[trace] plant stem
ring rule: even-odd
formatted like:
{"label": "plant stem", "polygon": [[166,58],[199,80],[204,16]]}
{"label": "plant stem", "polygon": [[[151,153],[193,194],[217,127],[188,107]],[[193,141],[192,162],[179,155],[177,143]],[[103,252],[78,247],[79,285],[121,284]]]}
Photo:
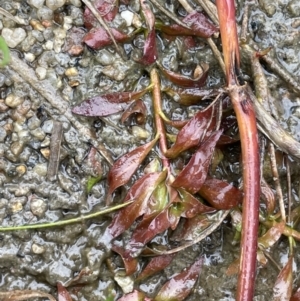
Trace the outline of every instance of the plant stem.
{"label": "plant stem", "polygon": [[4,227],[0,227],[0,232],[9,231],[24,230],[33,229],[37,229],[54,227],[67,225],[75,223],[79,223],[85,220],[87,220],[93,218],[115,211],[124,207],[132,203],[134,201],[128,201],[130,202],[123,203],[115,206],[109,207],[100,211],[86,215],[71,219],[64,220],[56,222],[47,223],[33,224],[18,226]]}
{"label": "plant stem", "polygon": [[159,144],[161,153],[161,157],[163,164],[164,167],[169,169],[170,165],[169,161],[164,155],[167,150],[167,145],[166,134],[164,125],[163,121],[161,117],[162,108],[161,103],[161,92],[160,81],[157,70],[154,67],[151,71],[150,75],[151,77],[151,81],[153,85],[153,91],[152,89],[153,96],[154,118],[155,118],[156,130],[157,132],[160,136]]}
{"label": "plant stem", "polygon": [[234,0],[217,0],[216,3],[218,11],[226,74],[228,89],[237,119],[239,128],[242,152],[243,176],[243,187],[244,193],[242,223],[241,252],[237,294],[236,301],[252,301],[254,293],[254,286],[256,270],[257,242],[259,219],[260,178],[260,167],[258,138],[256,122],[256,118],[252,102],[246,85],[241,86],[239,83],[240,67],[240,57],[235,16],[235,7]]}

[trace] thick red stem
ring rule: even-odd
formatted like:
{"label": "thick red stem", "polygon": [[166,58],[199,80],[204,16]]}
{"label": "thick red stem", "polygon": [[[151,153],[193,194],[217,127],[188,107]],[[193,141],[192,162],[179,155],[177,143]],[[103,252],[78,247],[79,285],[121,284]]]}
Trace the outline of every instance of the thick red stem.
{"label": "thick red stem", "polygon": [[229,91],[235,112],[237,117],[240,135],[242,151],[243,177],[243,185],[244,195],[243,206],[242,227],[241,250],[240,266],[236,301],[253,301],[256,267],[257,245],[259,216],[260,181],[260,170],[258,138],[255,115],[252,103],[245,88],[246,87],[234,86],[229,88]]}

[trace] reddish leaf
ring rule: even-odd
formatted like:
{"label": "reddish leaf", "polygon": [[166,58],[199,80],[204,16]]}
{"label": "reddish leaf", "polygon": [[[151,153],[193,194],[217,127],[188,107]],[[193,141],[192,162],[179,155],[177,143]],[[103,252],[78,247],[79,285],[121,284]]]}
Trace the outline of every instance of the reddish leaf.
{"label": "reddish leaf", "polygon": [[203,111],[199,111],[180,131],[177,136],[175,144],[169,149],[165,153],[166,156],[170,158],[175,158],[182,152],[190,148],[197,146],[202,139],[203,139],[203,135],[207,127],[208,127],[212,112],[212,107],[207,110]]}
{"label": "reddish leaf", "polygon": [[154,29],[149,32],[145,41],[143,52],[143,56],[142,57],[138,62],[145,65],[150,65],[155,62],[158,56],[157,51],[156,42],[156,38],[155,31]]}
{"label": "reddish leaf", "polygon": [[144,95],[145,93],[149,91],[149,87],[145,89],[140,91],[134,92],[122,92],[110,93],[102,95],[97,96],[86,100],[77,106],[72,109],[72,112],[79,115],[88,116],[107,116],[124,110],[128,106],[125,103],[138,99]]}
{"label": "reddish leaf", "polygon": [[221,130],[215,132],[207,139],[202,143],[197,151],[192,157],[189,162],[176,178],[172,185],[173,187],[178,188],[183,188],[193,194],[200,190],[202,185],[205,181],[213,152],[217,142],[222,132]]}
{"label": "reddish leaf", "polygon": [[128,252],[119,246],[115,245],[113,245],[112,248],[112,250],[120,255],[123,261],[125,267],[126,273],[127,276],[132,275],[137,269],[138,262],[137,258],[132,258]]}
{"label": "reddish leaf", "polygon": [[125,295],[122,297],[117,300],[119,301],[146,301],[145,296],[146,295],[142,292],[135,290],[134,291],[130,293]]}
{"label": "reddish leaf", "polygon": [[115,216],[112,222],[107,229],[111,237],[116,237],[122,233],[131,226],[136,219],[147,211],[147,204],[150,197],[154,189],[165,179],[166,175],[166,171],[161,172],[151,173],[145,175],[140,179],[133,185],[125,198],[125,201],[134,200],[134,202],[126,207],[120,210]]}
{"label": "reddish leaf", "polygon": [[109,172],[108,177],[108,182],[109,186],[108,193],[109,195],[117,188],[127,183],[135,172],[144,159],[154,146],[158,138],[155,139],[146,144],[143,145],[124,155],[117,160],[112,167]]}
{"label": "reddish leaf", "polygon": [[146,106],[142,100],[138,99],[130,105],[127,108],[122,115],[121,119],[121,123],[131,123],[131,121],[134,117],[136,121],[137,122],[135,123],[140,125],[145,123],[146,119],[146,114],[147,110]]}
{"label": "reddish leaf", "polygon": [[293,259],[293,255],[291,255],[288,260],[287,264],[284,267],[280,272],[275,283],[273,290],[273,301],[289,301],[291,297],[292,291],[293,278],[292,273]]}
{"label": "reddish leaf", "polygon": [[267,249],[271,247],[278,241],[282,234],[284,230],[285,226],[285,222],[281,221],[283,222],[277,223],[271,228],[261,237],[258,238],[258,244],[259,248],[263,249]]}
{"label": "reddish leaf", "polygon": [[203,263],[203,258],[199,259],[193,264],[188,268],[168,281],[161,289],[158,293],[154,300],[157,301],[180,301],[185,299],[191,292],[197,280]]}
{"label": "reddish leaf", "polygon": [[157,63],[164,76],[168,79],[173,83],[180,86],[190,88],[199,88],[205,85],[208,73],[208,65],[203,66],[203,68],[199,67],[198,65],[195,71],[197,71],[201,68],[203,72],[199,72],[199,75],[196,75],[195,78],[191,78],[171,71],[164,68],[161,64]]}
{"label": "reddish leaf", "polygon": [[233,138],[227,135],[221,135],[221,136],[217,144],[218,146],[230,144],[234,143],[240,140],[239,138]]}
{"label": "reddish leaf", "polygon": [[217,179],[211,178],[213,179],[208,179],[204,182],[199,191],[199,194],[211,205],[215,208],[221,210],[225,210],[230,209],[236,206],[242,202],[243,198],[243,193],[239,189],[228,183],[224,181]]}
{"label": "reddish leaf", "polygon": [[[92,29],[87,33],[83,39],[83,42],[88,46],[95,50],[98,50],[106,46],[113,44],[113,42],[109,35],[105,29],[101,27],[101,28]],[[128,35],[122,33],[116,29],[112,28],[110,28],[111,32],[113,36],[117,42],[124,42],[129,39]]]}
{"label": "reddish leaf", "polygon": [[98,153],[96,148],[92,147],[91,148],[87,157],[87,166],[91,168],[91,175],[94,177],[101,177],[103,173],[102,165],[101,163],[101,159]]}
{"label": "reddish leaf", "polygon": [[72,301],[72,299],[69,293],[66,289],[62,284],[58,282],[57,284],[58,300],[59,301]]}
{"label": "reddish leaf", "polygon": [[297,290],[290,299],[290,301],[300,301],[300,288],[297,289]]}
{"label": "reddish leaf", "polygon": [[180,89],[174,90],[170,88],[168,88],[165,92],[172,97],[180,104],[188,106],[198,104],[201,100],[212,99],[214,98],[221,93],[222,93],[222,89],[199,89],[195,88],[185,89]]}
{"label": "reddish leaf", "polygon": [[165,25],[161,23],[157,23],[156,26],[159,29],[163,32],[169,35],[176,35],[174,36],[183,35],[191,36],[192,35],[206,38],[211,37],[214,33],[218,32],[218,28],[213,25],[206,16],[201,13],[196,11],[193,11],[187,15],[182,21],[188,25],[191,29],[186,28],[176,24],[170,25]]}
{"label": "reddish leaf", "polygon": [[184,209],[181,214],[181,216],[187,218],[191,218],[198,214],[202,213],[211,212],[215,211],[215,208],[209,207],[205,205],[202,203],[192,195],[183,189],[179,189],[179,192],[181,196],[182,200],[182,205]]}
{"label": "reddish leaf", "polygon": [[163,255],[152,258],[150,261],[137,278],[138,281],[144,280],[145,279],[162,270],[166,268],[171,262],[175,256],[177,254],[171,254],[169,255]]}
{"label": "reddish leaf", "polygon": [[274,193],[272,189],[269,186],[264,179],[261,182],[261,196],[264,201],[266,204],[267,211],[269,215],[273,214],[273,213],[275,209],[276,202]]}
{"label": "reddish leaf", "polygon": [[[115,0],[97,0],[93,3],[95,8],[99,11],[100,15],[107,21],[112,21],[115,17],[118,11],[118,8]],[[84,17],[84,23],[85,27],[89,30],[94,27],[98,27],[99,26],[99,22],[98,21],[94,15],[90,10],[89,8],[86,8],[84,12],[83,19]]]}

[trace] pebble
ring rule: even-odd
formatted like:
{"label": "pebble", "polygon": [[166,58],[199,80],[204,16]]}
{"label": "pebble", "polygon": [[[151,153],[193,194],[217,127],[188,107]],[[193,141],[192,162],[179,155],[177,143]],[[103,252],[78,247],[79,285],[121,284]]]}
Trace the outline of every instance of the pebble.
{"label": "pebble", "polygon": [[9,48],[14,48],[24,40],[26,36],[26,33],[24,29],[22,28],[17,28],[13,29],[7,28],[3,28],[1,34],[2,36],[5,40]]}
{"label": "pebble", "polygon": [[45,163],[39,163],[38,165],[37,163],[33,169],[33,173],[34,172],[38,175],[43,177],[46,176],[47,172],[47,164]]}
{"label": "pebble", "polygon": [[28,4],[33,7],[37,8],[41,8],[44,4],[45,0],[28,0]]}
{"label": "pebble", "polygon": [[55,10],[61,7],[65,4],[66,0],[46,0],[46,6],[52,10],[54,11]]}
{"label": "pebble", "polygon": [[42,128],[42,129],[45,133],[50,134],[52,133],[53,125],[53,120],[47,120],[43,123]]}
{"label": "pebble", "polygon": [[53,18],[53,11],[46,6],[44,6],[40,7],[37,11],[37,16],[40,21],[47,20],[52,20]]}
{"label": "pebble", "polygon": [[30,205],[30,209],[33,214],[39,217],[43,217],[47,209],[47,204],[43,199],[39,198],[35,198],[31,200]]}
{"label": "pebble", "polygon": [[15,156],[19,156],[22,151],[23,151],[24,147],[24,142],[22,141],[16,141],[11,144],[10,149],[13,155]]}
{"label": "pebble", "polygon": [[29,52],[25,53],[24,52],[24,57],[26,61],[31,63],[32,62],[34,61],[36,57],[35,56],[33,53]]}
{"label": "pebble", "polygon": [[75,67],[71,67],[71,68],[66,69],[65,74],[67,77],[71,77],[76,76],[78,75],[78,71]]}
{"label": "pebble", "polygon": [[288,12],[292,15],[291,16],[295,17],[299,17],[300,15],[300,5],[299,0],[293,0],[291,1],[290,1],[287,7]]}
{"label": "pebble", "polygon": [[36,74],[39,80],[42,80],[46,78],[47,70],[46,68],[42,67],[37,67],[35,71]]}
{"label": "pebble", "polygon": [[31,130],[38,128],[41,124],[41,120],[38,118],[37,117],[35,114],[34,116],[28,119],[27,124],[28,128]]}
{"label": "pebble", "polygon": [[31,247],[32,252],[35,254],[43,254],[45,251],[45,247],[35,243],[33,243]]}
{"label": "pebble", "polygon": [[121,17],[126,21],[126,25],[129,26],[131,26],[134,16],[134,13],[128,10],[125,10],[121,12]]}
{"label": "pebble", "polygon": [[31,131],[31,133],[34,137],[40,141],[43,141],[44,140],[46,135],[44,131],[39,127],[40,128],[37,128]]}
{"label": "pebble", "polygon": [[5,138],[6,138],[7,134],[6,130],[2,127],[0,127],[0,142],[4,142]]}
{"label": "pebble", "polygon": [[19,97],[12,93],[8,95],[5,100],[5,104],[10,107],[12,108],[16,108],[18,106],[23,103],[24,99],[23,97]]}

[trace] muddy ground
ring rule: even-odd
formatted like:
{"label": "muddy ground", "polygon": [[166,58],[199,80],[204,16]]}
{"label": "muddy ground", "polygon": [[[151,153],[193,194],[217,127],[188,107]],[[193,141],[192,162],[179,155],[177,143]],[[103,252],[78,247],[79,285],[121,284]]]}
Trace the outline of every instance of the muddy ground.
{"label": "muddy ground", "polygon": [[[95,155],[101,164],[102,180],[93,187],[90,193],[86,192],[87,180],[95,172],[87,158],[91,145],[70,119],[48,102],[28,83],[18,77],[18,69],[7,67],[0,70],[0,218],[2,227],[51,222],[87,214],[101,210],[105,205],[107,186],[105,179],[110,165],[100,154]],[[73,27],[83,28],[83,4],[78,0],[36,0],[20,1],[0,0],[0,7],[23,20],[25,24],[18,24],[0,13],[0,28],[4,37],[8,37],[8,43],[15,58],[24,61],[37,77],[50,83],[70,108],[89,97],[102,93],[144,88],[149,82],[149,76],[146,70],[132,59],[141,49],[139,37],[123,46],[129,60],[124,64],[112,45],[96,51],[84,47],[83,52],[79,56],[70,55],[66,48],[68,33]],[[123,273],[122,263],[119,257],[103,244],[102,235],[111,219],[111,214],[79,223],[56,228],[0,232],[0,291],[31,289],[47,291],[55,296],[57,281],[67,286],[83,269],[90,271],[79,281],[85,284],[79,289],[70,288],[73,299],[81,301],[106,300],[112,294],[116,299],[123,294],[115,279],[110,263],[116,271]],[[219,229],[200,243],[182,251],[164,272],[152,277],[137,287],[152,297],[170,276],[188,266],[201,254],[205,260],[197,285],[187,300],[234,300],[237,276],[226,276],[227,267],[239,256],[239,246],[232,243],[235,232],[227,219]],[[248,26],[250,40],[254,40],[261,49],[272,46],[272,56],[299,81],[300,77],[300,3],[296,0],[260,0],[251,7]],[[119,123],[120,114],[100,119],[74,116],[77,123],[94,131],[98,140],[106,147],[114,160],[135,147],[151,140],[153,133],[153,121],[150,113],[145,125],[141,127],[124,126]],[[190,71],[190,67],[204,61],[210,65],[207,87],[219,87],[225,84],[224,77],[208,45],[201,39],[197,39],[197,47],[181,53],[181,40],[167,41],[159,36],[160,60],[169,64],[170,68]],[[299,141],[300,137],[300,98],[293,90],[264,64],[268,83],[274,97],[273,108],[281,125]],[[254,301],[271,301],[272,289],[279,271],[275,264],[270,262],[257,268],[257,284]],[[218,169],[219,176],[238,183],[241,177],[238,144],[227,148],[222,165]],[[48,178],[50,139],[57,124],[57,120],[62,127],[60,159],[56,180]],[[164,109],[167,116],[178,118],[190,116],[201,106],[184,107],[164,96]],[[288,255],[288,242],[283,237],[269,255],[281,267],[286,263]],[[292,178],[292,188],[293,206],[299,206],[299,193],[298,162],[293,159]],[[300,257],[295,246],[294,289],[300,285],[299,273]],[[120,12],[127,10],[139,13],[139,2],[133,0],[120,6]],[[186,14],[178,2],[170,0],[165,5],[179,16]],[[247,61],[242,61],[244,76],[251,84],[252,78]],[[119,28],[126,28],[126,21],[118,14],[113,24]],[[244,1],[237,1],[238,23],[242,21]],[[145,100],[149,112],[151,112],[151,99],[149,94]],[[285,188],[285,167],[282,167],[282,184]],[[157,241],[165,242],[167,233],[163,233]],[[273,185],[272,176],[267,174],[270,184]],[[288,198],[284,187],[284,200]],[[162,14],[155,9],[157,15]]]}

